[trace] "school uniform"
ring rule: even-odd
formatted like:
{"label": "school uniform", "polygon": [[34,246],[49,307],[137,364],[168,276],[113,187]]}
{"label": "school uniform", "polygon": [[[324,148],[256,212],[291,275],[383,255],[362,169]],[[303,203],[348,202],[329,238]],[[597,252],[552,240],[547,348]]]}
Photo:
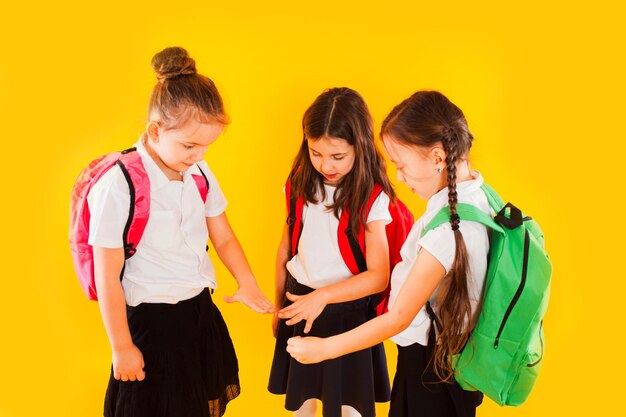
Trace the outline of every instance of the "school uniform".
{"label": "school uniform", "polygon": [[[106,394],[104,416],[109,417],[213,417],[223,415],[227,402],[239,395],[238,364],[233,345],[221,314],[212,301],[209,289],[217,287],[214,267],[205,249],[209,237],[205,218],[218,216],[224,212],[227,202],[214,175],[204,160],[193,166],[182,175],[182,181],[170,181],[151,158],[141,139],[135,144],[150,183],[150,216],[135,255],[125,261],[122,284],[126,301],[128,322],[133,342],[143,353],[146,377],[144,381],[126,382],[114,380],[112,370]],[[129,188],[121,170],[115,165],[94,185],[87,198],[91,213],[89,244],[107,248],[123,248],[123,231],[128,217],[130,200]],[[207,178],[209,189],[205,205],[191,174],[201,175],[200,168]]]}
{"label": "school uniform", "polygon": [[[482,400],[482,394],[463,390],[456,382],[444,383],[435,375],[432,366],[432,360],[436,338],[436,330],[432,323],[427,307],[424,306],[405,330],[390,339],[398,345],[398,356],[397,369],[393,384],[390,413],[390,417],[416,417],[420,416],[437,417],[470,417],[475,415],[475,410]],[[428,199],[426,210],[414,225],[401,250],[402,261],[396,265],[392,274],[389,308],[392,309],[396,299],[416,260],[418,252],[423,248],[436,258],[444,267],[447,273],[453,264],[456,248],[455,238],[450,223],[445,223],[422,236],[424,229],[441,208],[448,205],[448,191],[446,187]],[[468,254],[470,275],[468,279],[468,286],[471,310],[471,321],[465,324],[473,327],[478,319],[486,275],[489,246],[489,231],[484,225],[474,222],[460,220],[459,230],[462,234]],[[472,204],[490,216],[494,214],[484,193],[480,188],[484,181],[479,172],[472,171],[473,180],[457,183],[458,202]],[[429,300],[435,315],[439,307],[437,303],[438,287]]]}
{"label": "school uniform", "polygon": [[[375,417],[374,403],[388,401],[391,395],[384,348],[382,344],[317,364],[302,365],[286,352],[287,339],[296,336],[308,336],[327,337],[345,332],[359,326],[374,316],[373,296],[367,296],[357,300],[327,305],[314,323],[310,332],[304,335],[304,321],[288,327],[285,320],[280,320],[277,331],[276,344],[268,389],[275,394],[286,394],[285,409],[296,412],[306,400],[314,398],[321,400],[324,417],[341,417],[341,405],[353,406],[363,417]],[[325,185],[325,199],[317,204],[304,204],[302,217],[303,227],[296,255],[286,263],[287,271],[286,291],[299,295],[307,294],[317,289],[345,280],[353,275],[345,264],[341,255],[337,238],[338,218],[325,207],[333,203],[336,187]],[[389,197],[382,192],[372,205],[366,223],[381,220],[388,224],[392,220],[388,209]],[[284,299],[284,307],[291,304],[290,300]]]}

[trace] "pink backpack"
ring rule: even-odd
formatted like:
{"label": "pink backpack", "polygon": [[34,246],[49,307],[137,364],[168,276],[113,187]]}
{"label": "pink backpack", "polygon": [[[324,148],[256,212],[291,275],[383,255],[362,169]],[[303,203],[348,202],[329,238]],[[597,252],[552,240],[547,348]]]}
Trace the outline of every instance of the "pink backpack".
{"label": "pink backpack", "polygon": [[[94,272],[93,247],[88,244],[90,217],[90,212],[87,197],[94,184],[111,168],[115,165],[119,166],[128,183],[130,194],[130,201],[129,214],[124,231],[123,240],[126,260],[134,255],[143,234],[150,215],[150,182],[139,154],[134,147],[120,152],[112,152],[94,160],[85,168],[81,172],[76,180],[71,193],[70,210],[70,227],[69,236],[70,246],[74,267],[81,287],[90,300],[97,300]],[[201,175],[192,174],[202,198],[206,202],[209,186],[208,179],[200,168]]]}

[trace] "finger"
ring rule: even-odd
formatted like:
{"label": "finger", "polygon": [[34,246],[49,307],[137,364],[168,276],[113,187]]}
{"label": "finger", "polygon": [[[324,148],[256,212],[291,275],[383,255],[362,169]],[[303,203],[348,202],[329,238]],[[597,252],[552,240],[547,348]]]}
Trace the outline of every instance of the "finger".
{"label": "finger", "polygon": [[132,382],[134,382],[136,380],[136,376],[135,374],[131,374],[130,376],[129,374],[128,380]]}
{"label": "finger", "polygon": [[261,296],[262,297],[257,297],[256,303],[262,311],[263,312],[270,312],[274,309],[273,303],[269,302],[265,297]]}
{"label": "finger", "polygon": [[290,319],[300,313],[298,310],[294,309],[290,309],[288,310],[282,310],[278,312],[278,317],[282,319]]}
{"label": "finger", "polygon": [[128,380],[128,375],[124,373],[122,373],[121,378],[121,379],[123,382],[127,382]]}
{"label": "finger", "polygon": [[223,298],[225,302],[230,303],[238,302],[239,300],[239,296],[236,294],[235,294],[232,296],[225,295]]}
{"label": "finger", "polygon": [[296,337],[289,339],[286,348],[287,352],[291,354],[292,355],[297,351],[299,343],[299,337],[295,338]]}
{"label": "finger", "polygon": [[121,378],[121,373],[118,371],[117,370],[114,374],[114,379],[116,380],[120,380]]}
{"label": "finger", "polygon": [[299,314],[298,314],[286,322],[286,325],[291,326],[296,324],[300,322],[305,319]]}
{"label": "finger", "polygon": [[286,345],[297,344],[300,339],[302,339],[302,337],[300,336],[296,336],[289,338]]}
{"label": "finger", "polygon": [[137,375],[137,381],[143,381],[145,378],[145,371],[141,370]]}
{"label": "finger", "polygon": [[312,327],[314,320],[309,318],[307,319],[306,320],[306,325],[305,323],[304,333],[307,334],[308,334]]}
{"label": "finger", "polygon": [[289,293],[291,292],[286,292],[286,296],[290,301],[294,301],[298,300],[301,296],[296,295]]}
{"label": "finger", "polygon": [[284,307],[278,311],[280,317],[281,314],[287,313],[297,308],[297,305],[293,304],[289,304],[291,305]]}

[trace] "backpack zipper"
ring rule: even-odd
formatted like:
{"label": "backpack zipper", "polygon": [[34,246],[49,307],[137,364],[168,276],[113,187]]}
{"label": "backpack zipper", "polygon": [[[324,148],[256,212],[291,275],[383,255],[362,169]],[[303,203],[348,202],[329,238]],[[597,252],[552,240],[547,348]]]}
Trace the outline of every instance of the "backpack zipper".
{"label": "backpack zipper", "polygon": [[505,325],[514,307],[518,301],[524,288],[526,281],[527,270],[529,251],[529,231],[525,229],[524,250],[522,270],[521,280],[519,285],[513,298],[507,309],[494,342],[494,348],[497,349],[499,345],[499,340],[502,333]]}

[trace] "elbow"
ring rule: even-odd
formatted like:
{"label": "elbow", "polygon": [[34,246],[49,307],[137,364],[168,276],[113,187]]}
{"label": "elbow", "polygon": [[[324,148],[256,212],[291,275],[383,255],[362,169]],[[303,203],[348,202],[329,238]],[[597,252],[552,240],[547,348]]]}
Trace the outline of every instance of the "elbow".
{"label": "elbow", "polygon": [[414,317],[405,309],[398,306],[394,306],[386,313],[392,315],[393,320],[392,321],[395,333],[395,334],[399,333],[408,328],[412,321]]}
{"label": "elbow", "polygon": [[384,291],[388,287],[389,281],[389,269],[385,270],[382,270],[374,272],[375,279],[373,280],[374,290],[376,293]]}

